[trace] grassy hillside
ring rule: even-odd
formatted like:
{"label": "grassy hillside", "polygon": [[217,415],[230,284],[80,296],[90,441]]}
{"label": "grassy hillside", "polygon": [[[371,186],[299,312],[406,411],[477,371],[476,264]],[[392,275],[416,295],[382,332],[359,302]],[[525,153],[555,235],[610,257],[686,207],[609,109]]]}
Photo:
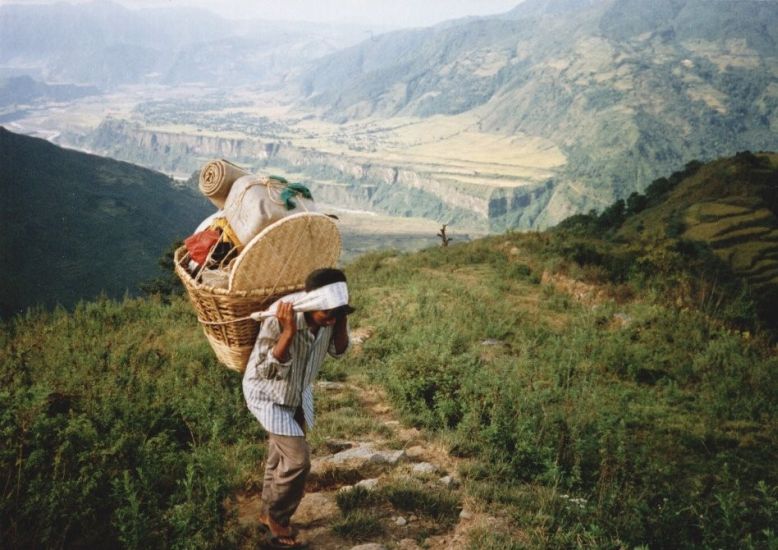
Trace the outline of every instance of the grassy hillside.
{"label": "grassy hillside", "polygon": [[728,264],[736,274],[744,277],[759,291],[778,286],[778,178],[778,154],[753,154],[743,153],[731,159],[724,159],[708,164],[674,188],[662,204],[642,212],[627,222],[620,232],[626,239],[661,228],[675,230],[680,238],[704,242],[711,246],[716,255]]}
{"label": "grassy hillside", "polygon": [[[778,251],[775,243],[778,232],[778,155],[774,153],[753,154],[746,151],[703,165],[694,161],[668,178],[659,178],[648,187],[645,194],[634,193],[626,200],[617,201],[600,212],[574,216],[559,225],[580,235],[599,235],[610,241],[626,265],[646,250],[656,248],[697,251],[698,261],[708,263],[710,270],[715,270],[718,284],[731,289],[736,285],[758,299],[756,307],[760,320],[772,329],[778,327]],[[598,264],[596,253],[587,262]]]}
{"label": "grassy hillside", "polygon": [[[563,228],[552,232],[504,235],[408,254],[389,252],[365,255],[347,267],[356,306],[353,327],[372,330],[373,336],[344,361],[325,365],[324,377],[339,380],[367,380],[384,387],[406,423],[435,435],[450,455],[460,458],[462,487],[452,496],[501,519],[490,529],[470,533],[471,548],[605,548],[662,547],[772,548],[778,541],[778,464],[778,382],[774,347],[754,316],[754,302],[738,287],[721,285],[719,267],[697,248],[659,242],[625,257],[620,243]],[[166,306],[152,299],[80,304],[73,312],[32,313],[5,323],[0,334],[0,491],[0,535],[9,546],[248,547],[252,542],[224,502],[228,496],[258,483],[264,451],[263,436],[243,404],[239,376],[216,364],[189,305],[181,298]],[[315,457],[328,453],[325,438],[362,437],[376,429],[369,416],[354,413],[353,404],[331,400],[320,392],[321,421],[311,437]]]}
{"label": "grassy hillside", "polygon": [[17,135],[0,128],[0,186],[3,229],[0,239],[3,263],[0,273],[0,316],[6,316],[37,304],[52,306],[58,303],[69,307],[84,298],[92,298],[103,292],[113,297],[121,297],[125,292],[136,293],[139,283],[157,275],[159,259],[174,240],[186,237],[213,209],[206,200],[191,190],[178,187],[165,175],[125,163],[59,148],[43,140]]}

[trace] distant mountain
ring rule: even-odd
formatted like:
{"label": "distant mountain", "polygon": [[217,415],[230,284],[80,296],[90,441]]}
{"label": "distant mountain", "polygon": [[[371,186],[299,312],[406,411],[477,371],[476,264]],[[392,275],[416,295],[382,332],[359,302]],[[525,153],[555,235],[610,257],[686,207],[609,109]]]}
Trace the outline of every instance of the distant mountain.
{"label": "distant mountain", "polygon": [[227,88],[244,83],[260,83],[282,79],[295,65],[357,42],[364,37],[364,29],[343,26],[279,23],[251,20],[231,21],[204,10],[188,8],[153,8],[133,10],[111,2],[96,1],[88,4],[0,5],[0,69],[22,70],[51,82],[79,83],[110,87],[122,84],[200,82]]}
{"label": "distant mountain", "polygon": [[98,94],[99,90],[93,86],[59,85],[49,85],[35,80],[28,76],[18,76],[4,79],[0,79],[0,109],[9,106],[21,104],[26,105],[40,101],[67,101],[86,96]]}
{"label": "distant mountain", "polygon": [[0,208],[3,230],[0,234],[0,255],[3,259],[0,275],[0,316],[6,316],[37,304],[51,306],[58,303],[69,307],[81,298],[93,298],[102,292],[120,298],[125,292],[136,293],[140,283],[158,275],[158,261],[176,240],[186,237],[214,209],[205,199],[189,188],[178,187],[165,175],[125,163],[60,148],[43,140],[14,134],[0,127],[0,191],[3,197]]}
{"label": "distant mountain", "polygon": [[545,225],[559,221],[557,213],[598,207],[647,186],[653,179],[677,169],[693,159],[710,159],[744,150],[778,150],[778,2],[750,0],[528,0],[502,16],[462,20],[426,29],[388,33],[320,60],[304,74],[300,85],[310,104],[321,107],[329,118],[342,121],[369,116],[426,116],[468,112],[478,115],[479,131],[537,136],[552,140],[566,154],[567,164],[538,224]]}

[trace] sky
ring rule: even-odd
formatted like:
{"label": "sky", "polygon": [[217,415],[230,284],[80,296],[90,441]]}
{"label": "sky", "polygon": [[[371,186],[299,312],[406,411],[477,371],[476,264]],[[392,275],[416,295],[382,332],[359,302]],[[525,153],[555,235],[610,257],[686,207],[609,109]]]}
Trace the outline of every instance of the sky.
{"label": "sky", "polygon": [[[161,6],[179,6],[186,5],[200,7],[230,18],[257,18],[269,20],[296,20],[366,24],[379,26],[402,27],[428,26],[443,21],[471,15],[483,15],[501,13],[509,10],[523,0],[114,0],[130,8]],[[0,0],[0,4],[27,4],[54,3],[40,0]],[[69,3],[82,3],[87,0],[68,0]]]}

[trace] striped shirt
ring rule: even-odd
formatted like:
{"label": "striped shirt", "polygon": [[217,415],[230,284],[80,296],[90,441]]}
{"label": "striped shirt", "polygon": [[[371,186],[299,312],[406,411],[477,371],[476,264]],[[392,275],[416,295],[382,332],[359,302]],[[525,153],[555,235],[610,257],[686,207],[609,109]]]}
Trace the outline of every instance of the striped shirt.
{"label": "striped shirt", "polygon": [[260,331],[249,359],[243,379],[243,391],[249,411],[259,420],[265,430],[274,434],[288,436],[304,436],[304,432],[293,416],[298,407],[302,408],[307,428],[314,427],[313,385],[327,353],[336,358],[343,355],[337,353],[332,339],[334,328],[330,326],[321,326],[315,336],[309,329],[303,312],[295,312],[297,330],[289,350],[289,361],[281,362],[274,356],[273,349],[281,334],[281,326],[276,317],[271,317],[263,321]]}

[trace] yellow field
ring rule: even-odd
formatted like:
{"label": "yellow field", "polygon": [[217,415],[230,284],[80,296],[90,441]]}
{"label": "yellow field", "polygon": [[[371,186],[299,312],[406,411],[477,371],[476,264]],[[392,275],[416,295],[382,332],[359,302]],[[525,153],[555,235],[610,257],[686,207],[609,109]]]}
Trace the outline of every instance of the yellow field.
{"label": "yellow field", "polygon": [[343,125],[330,124],[319,120],[306,120],[295,126],[296,133],[284,136],[295,145],[329,153],[341,155],[434,173],[444,173],[466,183],[512,187],[549,178],[565,163],[565,157],[551,141],[529,136],[506,136],[477,132],[477,120],[471,115],[453,116],[436,116],[425,119],[401,118],[362,121]]}

